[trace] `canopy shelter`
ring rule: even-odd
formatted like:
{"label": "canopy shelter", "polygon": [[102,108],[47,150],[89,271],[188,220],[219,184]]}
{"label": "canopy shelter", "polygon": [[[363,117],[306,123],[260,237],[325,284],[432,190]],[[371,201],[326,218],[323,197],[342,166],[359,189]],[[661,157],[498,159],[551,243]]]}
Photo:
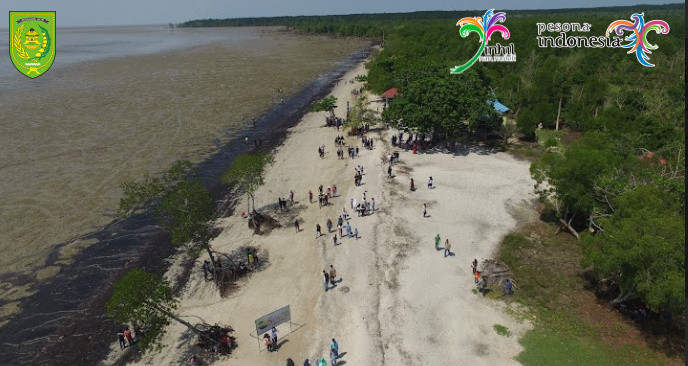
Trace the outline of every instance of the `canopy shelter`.
{"label": "canopy shelter", "polygon": [[504,114],[509,112],[510,109],[495,99],[488,101],[489,104],[493,106],[494,110],[500,114]]}

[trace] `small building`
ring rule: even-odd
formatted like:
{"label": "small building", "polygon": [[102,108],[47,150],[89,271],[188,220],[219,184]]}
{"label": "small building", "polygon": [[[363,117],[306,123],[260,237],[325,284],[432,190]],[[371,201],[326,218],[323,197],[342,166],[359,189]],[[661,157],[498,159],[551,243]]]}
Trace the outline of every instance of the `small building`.
{"label": "small building", "polygon": [[381,94],[382,100],[384,103],[384,108],[388,107],[388,102],[392,99],[399,95],[397,88],[391,88]]}
{"label": "small building", "polygon": [[387,100],[392,99],[398,95],[398,91],[397,88],[390,88],[382,94],[382,98],[385,100]]}

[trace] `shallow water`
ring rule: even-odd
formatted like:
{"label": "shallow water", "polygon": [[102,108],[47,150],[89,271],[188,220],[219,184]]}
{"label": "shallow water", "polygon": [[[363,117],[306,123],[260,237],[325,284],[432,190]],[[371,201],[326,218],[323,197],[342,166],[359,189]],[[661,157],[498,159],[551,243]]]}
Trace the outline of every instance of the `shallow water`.
{"label": "shallow water", "polygon": [[[182,158],[199,161],[216,151],[249,117],[260,113],[326,70],[365,43],[360,40],[295,35],[274,29],[254,28],[170,29],[149,27],[89,28],[58,31],[56,63],[44,76],[31,80],[13,70],[5,49],[0,48],[0,73],[4,82],[0,94],[0,249],[0,326],[18,307],[17,301],[31,292],[35,282],[54,275],[85,247],[93,244],[94,240],[78,240],[82,235],[100,228],[115,218],[121,183],[164,171],[174,161]],[[48,255],[55,259],[54,266],[43,268]],[[6,47],[8,41],[0,39],[0,47]]]}
{"label": "shallow water", "polygon": [[[57,51],[52,70],[80,62],[100,60],[109,58],[156,53],[221,41],[231,43],[235,43],[260,37],[255,28],[218,28],[211,30],[203,28],[177,28],[171,29],[166,25],[143,25],[141,26],[57,28],[56,40],[57,44]],[[11,90],[29,85],[26,77],[16,71],[9,58],[9,33],[7,28],[0,30],[0,81],[0,91]],[[42,78],[50,78],[51,73],[46,73]]]}

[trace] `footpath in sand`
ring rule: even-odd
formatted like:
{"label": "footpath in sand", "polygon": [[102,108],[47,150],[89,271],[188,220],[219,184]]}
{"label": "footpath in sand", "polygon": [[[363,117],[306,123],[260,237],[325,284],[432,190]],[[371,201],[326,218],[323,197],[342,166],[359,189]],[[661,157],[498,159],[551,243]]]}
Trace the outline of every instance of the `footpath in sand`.
{"label": "footpath in sand", "polygon": [[[506,314],[504,304],[475,294],[470,264],[474,257],[480,261],[493,255],[501,238],[518,224],[512,213],[518,211],[523,217],[532,214],[533,184],[526,163],[503,153],[494,153],[478,148],[467,148],[454,154],[428,152],[416,155],[402,150],[393,170],[394,178],[387,178],[387,155],[394,150],[390,145],[391,130],[373,130],[366,135],[374,139],[374,150],[364,149],[359,138],[346,136],[346,144],[361,147],[357,159],[337,159],[334,138],[345,133],[324,125],[325,113],[308,113],[292,131],[286,141],[275,153],[275,163],[267,171],[265,183],[256,193],[256,208],[274,205],[279,197],[288,198],[290,189],[295,192],[295,203],[287,213],[279,214],[283,227],[263,236],[253,234],[238,213],[246,206],[242,198],[238,203],[237,215],[220,220],[218,226],[224,230],[211,244],[215,250],[227,253],[243,245],[256,246],[269,257],[269,266],[239,282],[239,289],[223,300],[211,282],[205,282],[200,268],[201,258],[184,291],[178,312],[193,322],[219,323],[233,326],[239,347],[214,365],[283,365],[289,356],[300,366],[307,357],[313,365],[315,359],[328,356],[330,339],[337,338],[341,356],[337,365],[517,365],[513,358],[522,350],[517,340],[530,326]],[[281,325],[277,352],[267,352],[250,334],[255,332],[254,319],[290,304],[294,324],[289,334],[289,325]],[[188,338],[181,339],[184,327],[173,323],[164,338],[162,352],[145,354],[138,364],[173,365],[188,361]],[[354,101],[350,91],[362,85],[348,81],[366,72],[363,63],[346,74],[331,93],[338,98],[337,117],[346,115],[346,101]],[[360,238],[344,238],[341,245],[333,246],[334,232],[327,234],[326,221],[331,218],[335,226],[343,206],[349,212],[352,229],[357,228]],[[376,212],[359,218],[350,206],[351,197],[360,202],[364,191],[376,201]],[[333,264],[341,281],[331,291],[323,292],[322,271]],[[336,184],[338,194],[327,207],[319,208],[317,196],[320,183],[326,188]],[[434,236],[451,241],[454,255],[446,257],[434,248]],[[354,166],[364,166],[363,186],[353,185]],[[493,328],[495,324],[505,325],[513,334],[509,337],[498,335]],[[326,147],[325,159],[318,157],[317,148],[324,143]],[[297,233],[292,225],[295,218],[300,220],[302,230]],[[321,224],[324,235],[316,239],[315,226]],[[426,188],[429,176],[434,178],[435,189]],[[417,190],[409,191],[409,178],[414,178]],[[422,204],[427,203],[429,217],[423,218]],[[314,203],[309,203],[307,192],[314,192]]]}

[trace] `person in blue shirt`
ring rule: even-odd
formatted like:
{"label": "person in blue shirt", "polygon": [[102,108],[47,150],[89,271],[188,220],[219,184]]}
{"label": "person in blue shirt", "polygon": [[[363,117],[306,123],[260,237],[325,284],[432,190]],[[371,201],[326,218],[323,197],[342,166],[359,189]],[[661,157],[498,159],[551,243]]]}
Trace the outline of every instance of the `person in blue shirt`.
{"label": "person in blue shirt", "polygon": [[503,296],[509,294],[507,295],[512,296],[514,293],[513,289],[513,285],[510,279],[507,279],[505,284],[503,292]]}
{"label": "person in blue shirt", "polygon": [[335,359],[338,358],[338,344],[334,338],[333,337],[331,344],[330,343],[331,350],[334,354],[335,355]]}

